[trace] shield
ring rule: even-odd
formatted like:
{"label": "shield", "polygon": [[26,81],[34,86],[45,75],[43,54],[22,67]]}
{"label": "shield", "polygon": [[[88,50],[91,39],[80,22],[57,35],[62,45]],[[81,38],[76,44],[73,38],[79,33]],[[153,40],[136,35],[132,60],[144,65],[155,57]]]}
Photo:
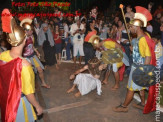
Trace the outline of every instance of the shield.
{"label": "shield", "polygon": [[148,87],[153,85],[156,84],[156,73],[154,73],[158,70],[154,67],[156,66],[150,65],[141,65],[137,67],[134,71],[132,77],[133,81],[136,85],[144,87]]}
{"label": "shield", "polygon": [[112,64],[122,62],[123,57],[123,53],[121,49],[119,48],[111,48],[113,49],[108,49],[108,50],[103,52],[102,55],[102,61],[107,64]]}

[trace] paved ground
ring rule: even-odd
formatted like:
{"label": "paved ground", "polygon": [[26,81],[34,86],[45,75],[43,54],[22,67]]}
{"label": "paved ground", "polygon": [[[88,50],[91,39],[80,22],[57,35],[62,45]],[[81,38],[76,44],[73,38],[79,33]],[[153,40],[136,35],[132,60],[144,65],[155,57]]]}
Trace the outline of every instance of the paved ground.
{"label": "paved ground", "polygon": [[[103,92],[101,96],[96,95],[96,90],[91,92],[87,95],[77,98],[74,97],[74,93],[68,94],[65,92],[72,86],[72,82],[69,79],[70,74],[74,72],[75,70],[74,65],[69,63],[62,63],[59,70],[55,70],[55,66],[50,67],[45,70],[45,75],[46,79],[51,86],[51,89],[48,90],[37,85],[37,93],[39,101],[44,108],[49,109],[50,109],[50,113],[48,113],[44,114],[43,118],[44,122],[154,122],[155,120],[155,114],[154,112],[146,115],[142,114],[142,111],[138,109],[133,108],[131,104],[129,107],[129,112],[127,113],[116,113],[112,111],[112,107],[119,105],[124,99],[126,94],[126,87],[127,81],[126,77],[122,83],[121,81],[121,88],[117,91],[112,91],[110,90],[113,85],[114,81],[114,79],[113,75],[110,76],[109,81],[111,81],[108,86],[103,86],[102,89]],[[37,84],[41,84],[40,83],[37,79]],[[135,102],[133,100],[132,104]],[[163,118],[162,116],[162,120],[163,122]]]}

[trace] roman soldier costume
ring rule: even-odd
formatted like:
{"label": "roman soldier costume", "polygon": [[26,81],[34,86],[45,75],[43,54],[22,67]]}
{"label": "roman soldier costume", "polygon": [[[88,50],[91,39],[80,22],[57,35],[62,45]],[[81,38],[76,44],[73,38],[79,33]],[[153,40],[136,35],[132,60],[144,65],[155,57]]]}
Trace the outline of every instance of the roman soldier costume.
{"label": "roman soldier costume", "polygon": [[[0,54],[0,98],[1,118],[2,122],[13,122],[17,121],[18,122],[28,122],[28,121],[32,122],[36,120],[36,115],[34,111],[33,106],[30,104],[25,96],[31,94],[35,92],[34,79],[34,74],[33,70],[31,66],[26,66],[22,65],[22,57],[20,57],[13,59],[10,54],[10,50],[8,50]],[[23,28],[17,25],[15,20],[12,16],[8,16],[9,15],[11,15],[8,9],[4,9],[2,13],[3,15],[7,15],[7,16],[6,16],[2,16],[2,26],[3,32],[7,32],[8,42],[10,43],[12,47],[16,47],[23,43],[25,38],[26,38],[25,32]]]}
{"label": "roman soldier costume", "polygon": [[[147,35],[137,38],[138,39],[134,42],[133,47],[133,64],[131,68],[130,76],[129,77],[128,88],[129,90],[138,91],[145,89],[148,89],[148,87],[144,86],[144,87],[137,85],[133,82],[135,76],[132,75],[134,75],[133,72],[137,69],[135,68],[140,68],[140,65],[144,65],[146,56],[150,56],[151,58],[150,65],[156,66],[156,60],[154,51],[155,47],[155,43],[150,39],[151,38]],[[131,21],[130,24],[136,26],[142,27],[146,27],[148,21],[152,20],[152,16],[150,12],[147,9],[140,6],[136,6],[136,11],[135,15],[134,20]],[[145,105],[143,113],[148,113],[153,111],[156,110],[155,89],[155,85],[151,85],[149,88],[148,97],[146,105]],[[142,75],[140,75],[137,77],[142,77]],[[146,46],[144,47],[140,46],[142,45]],[[154,68],[148,68],[149,70]],[[149,81],[150,83],[150,80]]]}
{"label": "roman soldier costume", "polygon": [[[37,72],[37,67],[38,67],[40,66],[43,70],[44,68],[44,67],[36,55],[35,51],[36,49],[34,47],[34,38],[33,34],[27,37],[26,38],[26,43],[24,47],[23,53],[23,57],[24,57],[30,60],[31,63],[34,68],[34,71]],[[31,30],[33,29],[31,25],[32,24],[33,16],[22,16],[18,19],[21,21],[20,26],[24,28],[26,31]]]}

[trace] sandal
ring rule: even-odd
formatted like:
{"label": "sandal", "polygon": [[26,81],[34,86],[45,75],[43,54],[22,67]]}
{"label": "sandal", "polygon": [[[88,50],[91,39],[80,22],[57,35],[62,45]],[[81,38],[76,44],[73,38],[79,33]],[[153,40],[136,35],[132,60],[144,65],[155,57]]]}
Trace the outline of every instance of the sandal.
{"label": "sandal", "polygon": [[133,104],[133,107],[143,110],[144,110],[144,106],[146,105],[142,105],[140,101],[138,104]]}
{"label": "sandal", "polygon": [[121,104],[120,105],[114,108],[113,109],[114,112],[128,112],[128,107],[126,107]]}

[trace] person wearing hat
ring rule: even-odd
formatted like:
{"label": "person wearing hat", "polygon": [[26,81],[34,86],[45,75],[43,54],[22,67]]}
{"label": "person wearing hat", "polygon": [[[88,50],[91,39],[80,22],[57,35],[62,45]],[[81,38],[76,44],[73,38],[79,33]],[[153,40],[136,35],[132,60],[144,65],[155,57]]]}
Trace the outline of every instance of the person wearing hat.
{"label": "person wearing hat", "polygon": [[0,98],[1,118],[2,122],[25,122],[29,121],[30,122],[34,122],[37,118],[33,108],[33,106],[35,107],[37,114],[37,115],[41,115],[43,111],[42,107],[39,104],[36,99],[34,94],[35,92],[35,77],[31,64],[24,58],[22,56],[23,49],[25,45],[27,37],[23,28],[17,25],[15,20],[11,15],[8,9],[4,9],[2,13],[2,14],[6,14],[11,16],[2,16],[2,24],[3,32],[6,32],[8,38],[8,42],[12,45],[11,50],[5,51],[4,52],[0,54]]}
{"label": "person wearing hat", "polygon": [[128,106],[131,102],[133,98],[134,94],[135,91],[139,91],[140,93],[141,102],[137,104],[134,104],[134,107],[144,110],[143,113],[148,113],[156,110],[155,101],[155,96],[154,98],[155,92],[155,85],[149,87],[149,89],[147,102],[145,105],[145,97],[144,90],[147,89],[148,89],[148,87],[144,87],[137,85],[133,82],[133,73],[136,68],[137,67],[141,65],[156,65],[156,60],[154,52],[155,45],[152,40],[151,41],[149,35],[145,34],[142,28],[147,26],[147,21],[148,21],[152,20],[152,16],[150,12],[146,9],[140,6],[136,6],[136,12],[134,18],[135,19],[130,22],[130,28],[131,33],[136,33],[137,35],[137,40],[134,42],[133,47],[133,65],[132,63],[130,74],[128,83],[127,87],[128,89],[127,94],[125,100],[122,104],[118,106],[113,108],[113,111],[118,112],[127,112],[128,110]]}
{"label": "person wearing hat", "polygon": [[39,56],[40,58],[40,54],[34,46],[34,40],[33,31],[33,27],[31,25],[33,17],[24,16],[23,18],[23,16],[18,19],[21,21],[20,26],[24,28],[25,29],[26,37],[27,35],[26,42],[26,43],[23,50],[23,57],[28,58],[26,59],[30,60],[31,63],[34,68],[34,70],[36,73],[37,71],[41,80],[42,84],[41,86],[45,88],[50,88],[50,86],[45,82],[44,73],[43,74],[44,67],[38,58]]}
{"label": "person wearing hat", "polygon": [[[128,65],[127,64],[126,61],[122,60],[123,55],[125,55],[125,52],[122,46],[115,41],[114,40],[109,38],[100,42],[99,41],[99,36],[96,35],[96,31],[93,31],[89,33],[88,34],[85,38],[85,41],[92,44],[95,49],[99,49],[103,50],[102,55],[102,59],[104,63],[108,64],[108,70],[105,75],[105,77],[102,83],[103,84],[108,84],[108,80],[111,68],[112,68],[115,76],[115,84],[112,88],[112,90],[117,90],[119,87],[119,81],[122,81],[123,79],[123,75],[125,70],[125,66],[124,64]],[[117,52],[116,48],[121,49],[117,51],[119,52]],[[119,57],[117,58],[112,58],[114,57]]]}
{"label": "person wearing hat", "polygon": [[[108,84],[108,81],[111,70],[113,70],[113,71],[115,78],[115,85],[110,89],[114,91],[119,89],[119,82],[123,80],[123,76],[125,69],[125,65],[127,65],[125,61],[124,61],[122,57],[125,55],[126,55],[125,52],[124,48],[122,46],[112,39],[108,38],[109,39],[104,40],[97,45],[96,44],[96,48],[103,48],[104,51],[102,53],[102,59],[104,63],[108,64],[108,68],[103,81],[102,82],[103,86],[104,85]],[[112,58],[114,57],[120,57],[118,58]],[[117,50],[117,48],[119,49],[121,50]],[[107,58],[107,60],[104,59]],[[110,58],[112,59],[109,59]],[[119,60],[120,59],[122,60]]]}
{"label": "person wearing hat", "polygon": [[[87,94],[93,90],[97,88],[97,94],[100,95],[101,95],[101,81],[99,80],[101,73],[102,70],[106,68],[107,65],[105,64],[101,64],[101,61],[97,58],[95,57],[89,60],[87,65],[86,65],[82,68],[78,70],[70,76],[70,80],[73,80],[75,78],[73,85],[67,92],[68,93],[70,93],[74,91],[76,86],[77,86],[79,91],[75,94],[75,97],[78,97],[82,95],[82,96]],[[88,70],[89,72],[89,74],[83,73],[81,73],[85,71]],[[76,79],[75,77],[76,75]]]}

